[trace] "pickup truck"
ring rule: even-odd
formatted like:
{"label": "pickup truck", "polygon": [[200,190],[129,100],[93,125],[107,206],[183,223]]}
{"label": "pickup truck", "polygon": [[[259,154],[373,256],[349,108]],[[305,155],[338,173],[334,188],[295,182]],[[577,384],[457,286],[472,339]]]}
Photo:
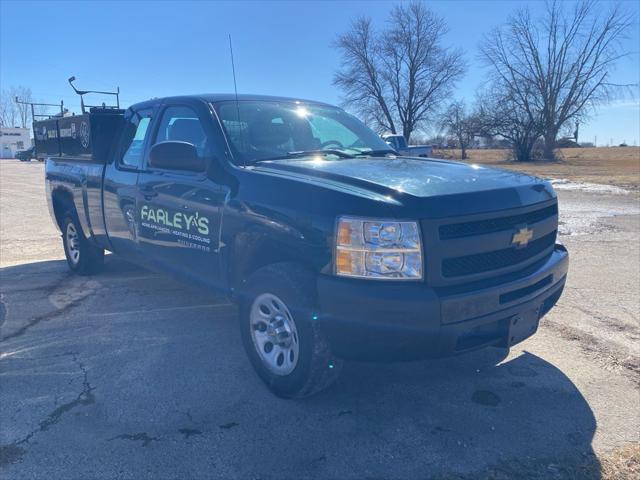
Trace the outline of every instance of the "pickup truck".
{"label": "pickup truck", "polygon": [[99,271],[106,249],[133,262],[227,294],[239,307],[239,327],[244,347],[257,374],[276,395],[288,398],[309,395],[331,384],[346,359],[390,361],[449,356],[489,346],[507,348],[531,336],[562,293],[568,269],[568,252],[557,242],[558,208],[556,193],[548,182],[529,175],[442,160],[401,157],[359,120],[339,108],[319,102],[265,96],[212,94],[148,100],[124,110],[93,108],[87,114],[35,122],[37,152],[49,152],[46,161],[46,191],[52,219],[60,230],[69,268],[82,275]]}
{"label": "pickup truck", "polygon": [[35,150],[34,146],[29,148],[30,149],[23,150],[16,152],[15,157],[17,159],[23,162],[27,162],[32,160],[31,159],[36,157]]}
{"label": "pickup truck", "polygon": [[432,147],[427,145],[415,145],[409,146],[406,141],[404,135],[388,134],[382,137],[384,141],[394,149],[398,153],[402,155],[421,157],[430,157],[432,154]]}

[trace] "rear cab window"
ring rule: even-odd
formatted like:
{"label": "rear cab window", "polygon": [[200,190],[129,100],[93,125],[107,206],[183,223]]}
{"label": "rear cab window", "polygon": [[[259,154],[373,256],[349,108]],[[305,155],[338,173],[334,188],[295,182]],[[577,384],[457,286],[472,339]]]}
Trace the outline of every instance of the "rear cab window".
{"label": "rear cab window", "polygon": [[123,167],[137,169],[141,168],[144,155],[144,150],[149,131],[149,126],[151,122],[153,109],[144,109],[136,111],[131,110],[130,114],[125,120],[125,124],[122,143],[121,153],[119,156],[119,165]]}

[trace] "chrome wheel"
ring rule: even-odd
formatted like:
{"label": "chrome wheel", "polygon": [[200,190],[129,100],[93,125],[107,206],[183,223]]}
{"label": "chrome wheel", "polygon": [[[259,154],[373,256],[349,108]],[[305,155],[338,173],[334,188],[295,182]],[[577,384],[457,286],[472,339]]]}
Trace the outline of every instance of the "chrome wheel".
{"label": "chrome wheel", "polygon": [[250,314],[250,331],[254,346],[265,366],[273,373],[277,375],[286,375],[292,372],[298,363],[299,349],[299,339],[294,320],[285,303],[273,294],[265,293],[256,297],[251,307]]}
{"label": "chrome wheel", "polygon": [[74,265],[77,265],[80,259],[80,251],[79,236],[76,228],[73,223],[68,223],[65,234],[66,238],[66,248],[68,257]]}

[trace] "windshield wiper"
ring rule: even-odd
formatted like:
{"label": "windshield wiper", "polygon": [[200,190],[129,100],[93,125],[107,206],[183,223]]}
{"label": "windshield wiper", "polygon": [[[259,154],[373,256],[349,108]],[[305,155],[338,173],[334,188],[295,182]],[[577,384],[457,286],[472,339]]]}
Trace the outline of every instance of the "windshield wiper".
{"label": "windshield wiper", "polygon": [[319,149],[317,150],[308,150],[292,151],[285,154],[273,157],[258,159],[251,163],[257,163],[266,161],[286,159],[297,158],[312,155],[334,155],[346,159],[351,159],[356,157],[341,150],[331,149]]}
{"label": "windshield wiper", "polygon": [[326,155],[330,154],[335,155],[341,158],[354,158],[354,155],[345,152],[341,150],[335,149],[318,149],[316,150],[305,150],[288,152],[287,155],[289,157],[297,157],[309,155],[315,155],[319,154],[322,155]]}
{"label": "windshield wiper", "polygon": [[392,150],[371,150],[367,151],[362,151],[354,155],[358,157],[362,156],[383,157],[390,154],[396,154],[396,152]]}

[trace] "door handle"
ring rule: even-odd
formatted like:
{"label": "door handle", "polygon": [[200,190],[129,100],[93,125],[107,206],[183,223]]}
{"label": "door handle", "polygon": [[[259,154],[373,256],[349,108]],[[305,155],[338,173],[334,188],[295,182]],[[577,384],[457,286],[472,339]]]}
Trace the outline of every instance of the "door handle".
{"label": "door handle", "polygon": [[157,191],[149,187],[142,187],[141,186],[140,191],[143,195],[143,196],[146,200],[150,200],[158,195]]}

